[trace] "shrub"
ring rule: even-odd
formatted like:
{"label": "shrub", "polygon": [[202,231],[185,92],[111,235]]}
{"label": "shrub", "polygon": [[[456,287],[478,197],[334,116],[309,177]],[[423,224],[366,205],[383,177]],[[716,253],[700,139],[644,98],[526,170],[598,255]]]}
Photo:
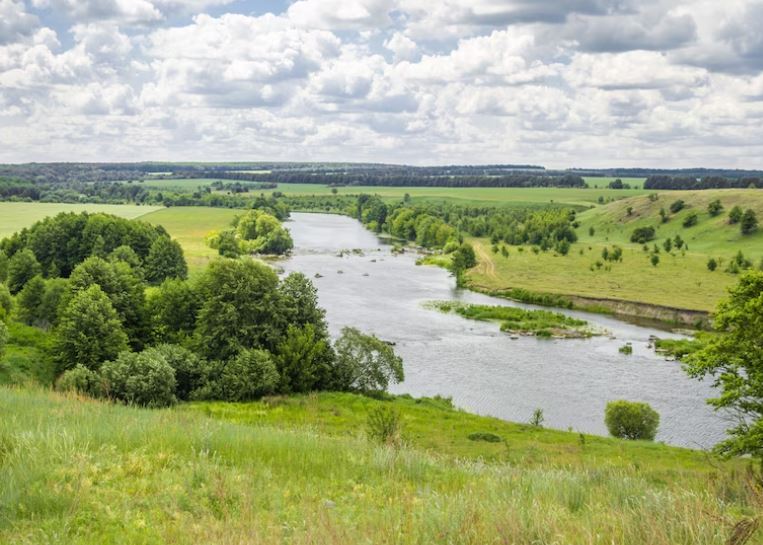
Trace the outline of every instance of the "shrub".
{"label": "shrub", "polygon": [[738,206],[734,206],[730,211],[728,215],[728,223],[733,225],[740,222],[742,218],[743,214],[742,208]]}
{"label": "shrub", "polygon": [[710,203],[709,204],[707,209],[709,214],[713,217],[719,216],[723,210],[723,206],[719,200],[715,200]]}
{"label": "shrub", "polygon": [[248,401],[257,399],[275,392],[279,381],[279,375],[275,364],[267,350],[243,350],[238,356],[222,364],[219,378],[215,388],[216,398],[231,401]]}
{"label": "shrub", "polygon": [[699,219],[698,214],[694,212],[693,212],[686,217],[683,222],[683,226],[687,228],[690,227],[694,226],[698,223]]}
{"label": "shrub", "polygon": [[122,352],[115,360],[106,362],[102,365],[100,373],[104,384],[104,393],[111,398],[122,401],[126,403],[149,407],[164,407],[172,405],[177,401],[175,394],[176,384],[175,371],[165,358],[155,351],[148,350],[140,353]]}
{"label": "shrub", "polygon": [[374,409],[369,412],[367,420],[367,432],[370,439],[379,443],[392,446],[399,446],[401,442],[401,428],[402,430],[400,415],[394,408],[381,406]]}
{"label": "shrub", "polygon": [[625,355],[631,355],[633,352],[633,348],[631,344],[627,343],[619,348],[619,352]]}
{"label": "shrub", "polygon": [[654,440],[659,424],[659,414],[646,403],[632,402],[619,400],[607,403],[605,414],[605,423],[611,435],[615,437],[633,440]]}
{"label": "shrub", "polygon": [[208,367],[205,361],[189,350],[181,346],[170,344],[163,344],[148,349],[143,352],[162,358],[174,369],[176,385],[175,393],[178,399],[187,400],[191,398],[191,393],[206,386],[208,378]]}
{"label": "shrub", "polygon": [[655,253],[654,255],[653,253],[650,259],[651,264],[655,267],[659,264],[660,260],[660,256]]}
{"label": "shrub", "polygon": [[530,420],[529,424],[534,427],[541,428],[545,419],[543,409],[539,408],[536,408],[533,413]]}
{"label": "shrub", "polygon": [[631,236],[631,242],[636,243],[642,244],[650,241],[655,239],[655,231],[654,227],[649,226],[647,227],[641,227],[634,230]]}
{"label": "shrub", "polygon": [[503,441],[502,437],[496,434],[489,432],[476,432],[468,435],[468,439],[472,441],[481,441],[495,443],[501,442]]}
{"label": "shrub", "polygon": [[710,272],[714,271],[717,269],[718,263],[716,259],[712,258],[710,258],[707,263],[707,267]]}
{"label": "shrub", "polygon": [[748,209],[743,213],[741,220],[741,233],[745,235],[753,233],[757,229],[758,221],[755,213],[752,209]]}
{"label": "shrub", "polygon": [[56,382],[56,389],[63,392],[74,392],[95,397],[101,394],[101,390],[100,386],[101,382],[99,375],[95,372],[82,365],[78,364],[77,366],[63,373]]}
{"label": "shrub", "polygon": [[685,202],[680,199],[675,201],[670,205],[669,209],[671,213],[675,214],[679,212],[685,208]]}

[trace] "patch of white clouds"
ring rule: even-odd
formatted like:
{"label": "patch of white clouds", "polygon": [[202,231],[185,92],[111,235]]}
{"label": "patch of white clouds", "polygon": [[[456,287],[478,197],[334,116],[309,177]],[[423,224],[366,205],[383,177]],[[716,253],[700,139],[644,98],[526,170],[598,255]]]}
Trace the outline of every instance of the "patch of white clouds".
{"label": "patch of white clouds", "polygon": [[[763,4],[758,0],[709,1],[627,0],[358,0],[297,0],[279,13],[257,12],[227,0],[31,0],[0,0],[0,161],[48,160],[225,159],[377,161],[423,163],[532,162],[554,167],[632,165],[664,167],[696,165],[763,168],[763,42],[758,31],[763,21]],[[68,17],[66,27],[48,28],[42,23],[53,10]]]}

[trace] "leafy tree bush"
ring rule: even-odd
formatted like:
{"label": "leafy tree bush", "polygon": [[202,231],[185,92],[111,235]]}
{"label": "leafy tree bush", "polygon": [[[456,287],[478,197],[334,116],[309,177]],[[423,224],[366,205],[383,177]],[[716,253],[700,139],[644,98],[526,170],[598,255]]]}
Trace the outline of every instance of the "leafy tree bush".
{"label": "leafy tree bush", "polygon": [[8,320],[10,316],[11,312],[13,308],[13,300],[9,290],[4,284],[0,283],[0,323]]}
{"label": "leafy tree bush", "polygon": [[18,294],[16,299],[17,305],[17,315],[19,320],[29,325],[41,325],[46,322],[47,317],[41,314],[43,300],[45,293],[45,281],[41,275],[37,275],[26,283],[24,287]]}
{"label": "leafy tree bush", "polygon": [[10,259],[8,264],[7,285],[11,293],[15,294],[19,292],[29,280],[42,273],[42,269],[34,253],[31,250],[25,249],[14,254]]}
{"label": "leafy tree bush", "polygon": [[680,199],[675,201],[670,205],[669,209],[671,213],[675,214],[679,212],[685,208],[685,202]]}
{"label": "leafy tree bush", "polygon": [[314,325],[309,323],[302,327],[289,325],[284,340],[277,346],[275,361],[280,378],[278,391],[282,393],[298,392],[302,393],[312,391],[320,385],[330,384],[330,372],[334,357],[331,347],[327,339],[319,336]]}
{"label": "leafy tree bush", "polygon": [[367,335],[354,328],[343,328],[340,337],[335,344],[336,360],[334,371],[335,386],[340,390],[353,390],[364,392],[385,391],[388,387],[390,382],[396,383],[404,380],[403,364],[390,345],[372,335]]}
{"label": "leafy tree bush", "polygon": [[151,291],[147,298],[147,311],[151,321],[151,328],[153,337],[156,342],[165,343],[184,344],[191,338],[196,325],[196,319],[201,302],[199,297],[189,282],[175,279],[165,280],[157,289]]}
{"label": "leafy tree bush", "polygon": [[193,352],[181,346],[169,344],[163,344],[145,350],[143,353],[155,358],[160,358],[167,362],[173,369],[176,383],[175,394],[179,400],[189,400],[193,392],[207,386],[208,372],[207,364]]}
{"label": "leafy tree bush", "polygon": [[127,349],[127,337],[117,314],[109,299],[99,286],[94,285],[75,294],[62,313],[57,327],[54,333],[54,357],[62,371],[81,364],[92,370],[97,370],[103,361],[116,357],[121,352]]}
{"label": "leafy tree bush", "polygon": [[222,368],[215,389],[216,398],[231,401],[246,401],[255,400],[275,392],[279,381],[279,377],[276,365],[271,356],[266,350],[243,350],[238,356],[222,364]]}
{"label": "leafy tree bush", "polygon": [[655,267],[659,264],[660,260],[660,259],[659,255],[655,253],[656,254],[652,254],[650,258],[650,263]]}
{"label": "leafy tree bush", "polygon": [[145,299],[145,287],[141,280],[127,264],[120,261],[112,263],[98,257],[88,257],[74,269],[69,279],[69,292],[64,296],[62,304],[66,304],[69,299],[76,293],[97,284],[109,298],[118,315],[132,345],[136,349],[141,348],[148,339],[149,335]]}
{"label": "leafy tree bush", "polygon": [[177,401],[175,396],[176,382],[174,369],[157,350],[148,350],[140,353],[121,352],[115,360],[103,363],[100,372],[103,382],[104,394],[113,399],[132,404],[149,407],[164,407],[172,405]]}
{"label": "leafy tree bush", "polygon": [[717,269],[718,263],[716,259],[714,258],[710,258],[707,263],[707,267],[709,271],[713,272]]}
{"label": "leafy tree bush", "polygon": [[56,382],[56,390],[64,392],[74,392],[95,397],[97,397],[102,394],[101,381],[99,374],[78,363],[74,368],[64,372]]}
{"label": "leafy tree bush", "polygon": [[143,261],[131,247],[127,245],[121,245],[108,254],[108,260],[112,262],[118,261],[122,261],[128,264],[134,271],[142,273]]}
{"label": "leafy tree bush", "polygon": [[153,284],[158,284],[167,279],[187,279],[188,271],[182,248],[178,242],[165,237],[158,237],[152,244],[148,254],[145,260],[145,272],[146,280]]}
{"label": "leafy tree bush", "polygon": [[707,209],[710,216],[715,217],[721,214],[724,208],[720,200],[716,199],[708,204],[708,208]]}
{"label": "leafy tree bush", "polygon": [[738,417],[738,424],[729,430],[729,438],[718,445],[717,449],[722,453],[730,455],[751,455],[763,461],[763,351],[760,346],[763,335],[763,272],[754,271],[746,273],[735,287],[731,289],[729,298],[721,302],[715,315],[714,329],[723,333],[714,337],[701,349],[685,358],[686,368],[690,376],[697,378],[712,377],[714,386],[720,389],[720,396],[707,401],[715,408],[733,411]]}
{"label": "leafy tree bush", "polygon": [[742,216],[740,224],[741,232],[744,236],[752,233],[757,229],[758,225],[758,221],[755,212],[751,209],[747,209]]}
{"label": "leafy tree bush", "polygon": [[650,226],[640,227],[635,229],[632,234],[630,240],[634,243],[644,244],[655,239],[655,231],[654,227]]}
{"label": "leafy tree bush", "polygon": [[196,325],[199,352],[209,359],[227,360],[234,357],[242,350],[257,348],[273,350],[282,337],[285,329],[281,316],[281,299],[277,291],[278,279],[272,269],[263,263],[252,260],[234,260],[222,258],[211,262],[199,278],[196,285],[201,304]]}
{"label": "leafy tree bush", "polygon": [[699,219],[699,215],[695,212],[693,212],[684,218],[683,225],[686,229],[687,228],[694,226],[698,223]]}
{"label": "leafy tree bush", "polygon": [[742,218],[743,214],[742,208],[738,206],[734,206],[730,211],[728,215],[728,223],[733,225],[740,222]]}
{"label": "leafy tree bush", "polygon": [[5,252],[0,248],[0,283],[5,283],[7,279],[8,267],[8,262],[9,260]]}
{"label": "leafy tree bush", "polygon": [[659,424],[659,414],[646,403],[631,402],[623,400],[608,402],[605,411],[605,423],[611,435],[615,437],[633,440],[654,440]]}

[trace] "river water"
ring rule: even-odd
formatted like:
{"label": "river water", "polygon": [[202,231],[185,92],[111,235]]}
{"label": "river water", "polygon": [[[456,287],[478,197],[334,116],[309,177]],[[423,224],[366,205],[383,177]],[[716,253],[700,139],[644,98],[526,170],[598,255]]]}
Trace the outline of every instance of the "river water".
{"label": "river water", "polygon": [[[607,329],[609,335],[577,340],[542,340],[530,337],[515,339],[499,331],[499,324],[474,321],[424,308],[423,303],[434,300],[456,300],[475,303],[533,307],[458,289],[448,271],[435,267],[415,265],[416,253],[394,256],[387,245],[353,218],[334,215],[294,213],[288,227],[296,244],[292,257],[280,264],[286,272],[299,271],[311,278],[317,287],[321,306],[326,309],[329,326],[335,336],[343,326],[351,326],[397,344],[394,349],[404,359],[405,381],[392,387],[390,391],[422,396],[444,395],[452,397],[455,405],[468,411],[526,423],[536,408],[543,408],[546,427],[607,435],[603,419],[606,402],[617,399],[648,402],[662,417],[657,439],[670,444],[706,449],[721,440],[729,423],[707,406],[704,400],[714,394],[709,384],[688,378],[677,362],[664,360],[648,347],[650,334],[665,337],[671,334],[594,314],[567,310],[561,312],[588,320],[595,327]],[[618,350],[625,342],[632,342],[633,355],[621,355]],[[363,253],[338,256],[340,250],[360,249]]]}

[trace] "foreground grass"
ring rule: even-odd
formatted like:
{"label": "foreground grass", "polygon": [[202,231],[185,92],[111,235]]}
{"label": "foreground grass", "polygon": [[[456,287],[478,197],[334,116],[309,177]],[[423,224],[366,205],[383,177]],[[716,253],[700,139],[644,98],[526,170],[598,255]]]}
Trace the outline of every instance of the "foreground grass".
{"label": "foreground grass", "polygon": [[188,411],[148,411],[53,395],[49,393],[0,388],[0,409],[5,416],[0,427],[0,542],[19,544],[123,544],[392,543],[578,543],[723,544],[730,530],[722,521],[753,514],[739,477],[727,471],[676,473],[674,480],[656,479],[639,469],[604,465],[584,468],[528,466],[461,461],[411,450],[376,447],[357,437],[329,437],[301,429],[294,431],[216,421]]}
{"label": "foreground grass", "polygon": [[87,204],[49,203],[0,202],[0,238],[4,238],[49,216],[53,216],[63,212],[89,212],[94,213],[99,212],[106,213],[129,219],[133,219],[161,208],[161,207],[129,205]]}

